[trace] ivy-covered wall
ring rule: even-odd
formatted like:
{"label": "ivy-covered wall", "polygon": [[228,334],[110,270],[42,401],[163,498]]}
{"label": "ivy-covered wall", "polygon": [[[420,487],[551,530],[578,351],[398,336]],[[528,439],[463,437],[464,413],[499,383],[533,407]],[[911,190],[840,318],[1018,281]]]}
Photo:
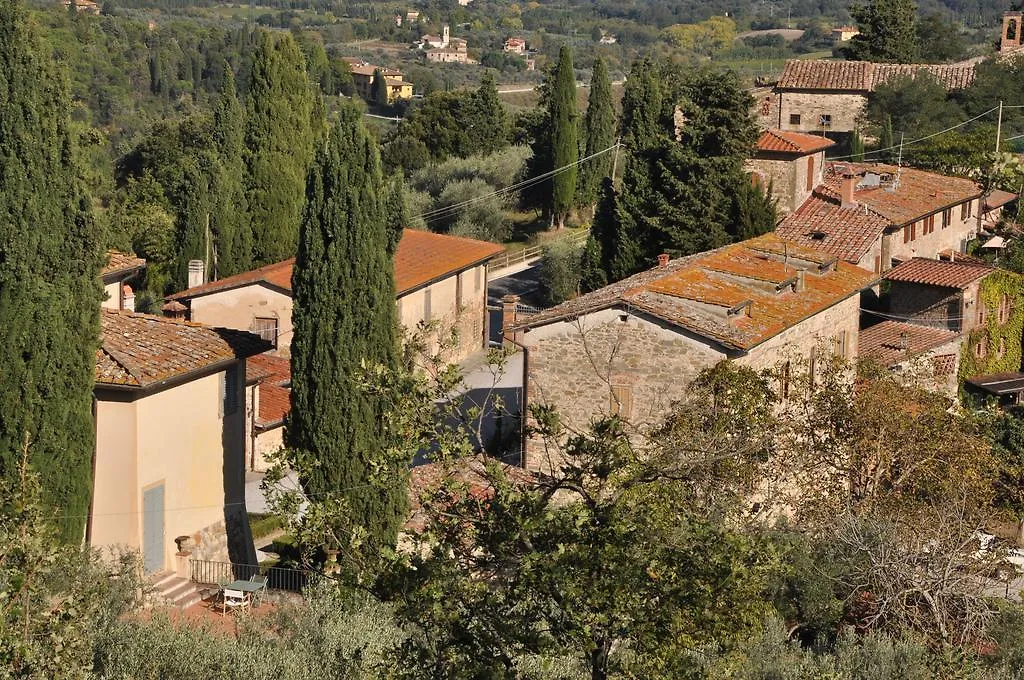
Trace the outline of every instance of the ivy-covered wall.
{"label": "ivy-covered wall", "polygon": [[[1022,359],[1022,335],[1024,331],[1024,276],[1004,270],[996,270],[981,281],[978,304],[986,307],[985,323],[971,330],[962,346],[959,376],[961,383],[966,379],[980,375],[1020,371]],[[1000,324],[998,312],[1003,295],[1008,295],[1010,303],[1010,313],[1007,322]],[[977,355],[978,344],[987,338],[987,350],[982,358]],[[1000,356],[999,352],[1001,339],[1006,351]]]}

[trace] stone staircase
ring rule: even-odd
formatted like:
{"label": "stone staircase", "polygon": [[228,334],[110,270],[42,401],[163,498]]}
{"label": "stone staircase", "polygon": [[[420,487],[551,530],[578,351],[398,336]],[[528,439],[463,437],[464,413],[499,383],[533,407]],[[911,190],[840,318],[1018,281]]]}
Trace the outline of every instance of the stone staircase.
{"label": "stone staircase", "polygon": [[152,575],[149,579],[150,592],[147,599],[151,605],[159,605],[170,606],[180,609],[185,609],[202,601],[202,596],[205,586],[177,576],[174,572],[162,571]]}

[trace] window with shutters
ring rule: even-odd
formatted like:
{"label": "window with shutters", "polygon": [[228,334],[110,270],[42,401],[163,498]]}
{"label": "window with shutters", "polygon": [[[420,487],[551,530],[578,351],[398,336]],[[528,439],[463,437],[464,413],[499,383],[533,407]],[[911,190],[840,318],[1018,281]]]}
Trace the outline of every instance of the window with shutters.
{"label": "window with shutters", "polygon": [[950,225],[951,221],[952,209],[946,209],[942,214],[942,228],[945,229]]}
{"label": "window with shutters", "polygon": [[935,222],[935,215],[930,215],[925,218],[924,225],[923,233],[927,235],[927,234],[931,234],[934,230]]}
{"label": "window with shutters", "polygon": [[258,317],[254,319],[253,328],[253,332],[272,344],[276,348],[278,345],[278,319],[274,318],[264,318]]}
{"label": "window with shutters", "polygon": [[912,226],[908,225],[903,228],[903,241],[906,245],[906,243],[910,242],[911,238],[911,227]]}
{"label": "window with shutters", "polygon": [[1000,299],[997,318],[999,324],[1004,324],[1008,322],[1010,317],[1011,305],[1010,297],[1004,293]]}
{"label": "window with shutters", "polygon": [[463,292],[464,294],[463,285],[463,273],[461,272],[456,275],[456,297],[457,313],[461,313],[464,303]]}
{"label": "window with shutters", "polygon": [[984,358],[987,356],[988,346],[988,340],[987,336],[983,336],[975,346],[975,354],[977,358]]}
{"label": "window with shutters", "polygon": [[833,355],[844,360],[847,355],[847,334],[845,330],[839,332],[837,335],[832,337],[832,351]]}
{"label": "window with shutters", "polygon": [[779,396],[782,401],[788,400],[790,394],[791,378],[791,362],[787,360],[780,368],[779,375]]}
{"label": "window with shutters", "polygon": [[977,325],[981,326],[985,324],[987,319],[986,308],[985,304],[979,300],[978,302],[977,321]]}
{"label": "window with shutters", "polygon": [[967,201],[961,205],[961,213],[960,217],[961,221],[965,221],[971,217],[973,212],[973,201]]}
{"label": "window with shutters", "polygon": [[430,321],[432,312],[432,289],[429,287],[423,290],[423,321]]}
{"label": "window with shutters", "polygon": [[610,410],[612,415],[616,415],[624,420],[631,420],[633,411],[633,396],[632,387],[627,385],[612,385],[611,390],[611,399]]}
{"label": "window with shutters", "polygon": [[806,190],[810,191],[814,189],[815,183],[815,155],[808,156],[807,169]]}

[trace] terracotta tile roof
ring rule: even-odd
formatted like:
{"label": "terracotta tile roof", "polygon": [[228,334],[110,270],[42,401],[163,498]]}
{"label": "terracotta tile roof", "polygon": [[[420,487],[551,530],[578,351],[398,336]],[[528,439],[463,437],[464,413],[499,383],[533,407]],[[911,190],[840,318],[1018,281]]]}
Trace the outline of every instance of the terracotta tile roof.
{"label": "terracotta tile roof", "polygon": [[[972,180],[944,175],[906,167],[900,168],[891,165],[842,162],[827,163],[822,191],[838,201],[843,173],[853,173],[861,178],[855,196],[856,201],[890,220],[893,225],[900,226],[982,195],[982,188]],[[898,188],[892,189],[893,183],[887,179],[899,178]]]}
{"label": "terracotta tile roof", "polygon": [[958,261],[953,262],[923,258],[913,258],[887,271],[884,276],[885,280],[913,283],[950,288],[964,288],[973,282],[986,276],[993,271],[993,267],[986,264]]}
{"label": "terracotta tile roof", "polygon": [[876,240],[880,238],[890,222],[882,216],[859,207],[843,209],[837,202],[817,196],[811,196],[795,211],[786,216],[778,226],[776,232],[780,237],[807,247],[815,248],[849,262],[856,263],[869,251]]}
{"label": "terracotta tile roof", "polygon": [[[494,243],[421,231],[405,229],[394,258],[396,294],[400,296],[448,275],[485,262],[504,251],[504,247]],[[295,257],[284,261],[182,291],[169,296],[169,300],[183,300],[219,291],[257,283],[268,283],[289,294],[291,290],[291,278]]]}
{"label": "terracotta tile roof", "polygon": [[242,331],[210,327],[199,324],[118,310],[104,309],[101,314],[101,344],[96,353],[96,383],[101,384],[146,387],[167,379],[186,375],[235,358],[249,357],[270,349],[270,344],[253,334]]}
{"label": "terracotta tile roof", "polygon": [[109,250],[107,254],[106,262],[101,272],[103,277],[113,279],[122,274],[125,274],[139,270],[146,266],[146,260],[138,257],[132,254],[114,250]]}
{"label": "terracotta tile roof", "polygon": [[[858,293],[876,280],[875,274],[782,239],[773,233],[697,255],[681,258],[523,319],[515,328],[526,329],[575,318],[596,311],[613,307],[638,310],[733,349],[748,350],[804,320]],[[794,290],[802,270],[805,283],[804,291]]]}
{"label": "terracotta tile roof", "polygon": [[758,151],[805,155],[812,153],[834,146],[835,142],[824,137],[775,129],[770,129],[763,131],[757,142]]}
{"label": "terracotta tile roof", "polygon": [[974,63],[970,62],[944,65],[886,64],[858,61],[802,60],[788,60],[777,86],[781,89],[853,91],[866,93],[874,91],[876,87],[898,76],[914,76],[922,71],[928,72],[948,89],[964,89],[972,84],[975,74]]}
{"label": "terracotta tile roof", "polygon": [[352,74],[372,77],[379,68],[385,77],[398,76],[403,76],[402,72],[398,70],[357,61],[353,61],[348,63],[350,64],[350,70]]}
{"label": "terracotta tile roof", "polygon": [[1017,198],[1016,194],[1004,190],[994,189],[985,197],[983,209],[987,211],[1004,206]]}
{"label": "terracotta tile roof", "polygon": [[259,412],[255,424],[262,429],[270,429],[282,424],[290,410],[290,388],[264,382],[259,388]]}
{"label": "terracotta tile roof", "polygon": [[[902,226],[980,196],[982,192],[981,187],[971,180],[940,175],[911,168],[898,168],[890,165],[841,162],[827,163],[823,184],[795,211],[784,218],[776,230],[779,235],[807,247],[815,248],[850,262],[858,262],[887,229]],[[840,198],[841,184],[844,173],[861,177],[854,195],[857,207],[842,208]],[[894,178],[899,176],[899,186],[894,189]]]}
{"label": "terracotta tile roof", "polygon": [[[860,331],[859,338],[859,353],[861,357],[872,359],[886,366],[891,366],[953,341],[960,337],[959,333],[946,329],[887,320]],[[906,350],[901,344],[901,338],[905,338]]]}
{"label": "terracotta tile roof", "polygon": [[248,383],[257,380],[261,380],[277,385],[291,383],[290,359],[264,353],[251,357],[246,363],[246,379]]}

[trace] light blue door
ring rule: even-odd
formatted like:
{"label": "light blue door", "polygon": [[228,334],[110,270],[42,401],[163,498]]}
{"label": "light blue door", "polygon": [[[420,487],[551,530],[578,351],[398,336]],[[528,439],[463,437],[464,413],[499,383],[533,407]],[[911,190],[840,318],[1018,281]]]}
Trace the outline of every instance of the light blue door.
{"label": "light blue door", "polygon": [[164,484],[145,490],[143,500],[143,547],[144,569],[147,574],[164,569]]}

